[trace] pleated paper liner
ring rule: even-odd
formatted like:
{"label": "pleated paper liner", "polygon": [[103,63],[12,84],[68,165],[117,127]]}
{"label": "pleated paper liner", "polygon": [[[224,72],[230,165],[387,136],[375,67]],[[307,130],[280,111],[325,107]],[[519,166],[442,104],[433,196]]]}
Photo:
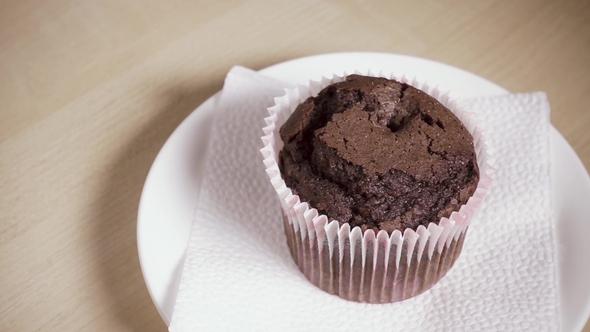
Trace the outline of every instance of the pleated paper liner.
{"label": "pleated paper liner", "polygon": [[459,256],[469,224],[475,212],[488,192],[494,175],[493,161],[484,140],[483,130],[474,124],[473,114],[460,109],[449,94],[427,84],[404,76],[398,77],[388,73],[374,74],[370,72],[358,74],[392,79],[409,84],[431,95],[453,112],[462,122],[473,137],[477,161],[480,171],[480,179],[475,192],[466,204],[446,218],[442,218],[438,224],[430,223],[427,227],[419,226],[416,231],[408,228],[402,232],[395,230],[390,234],[382,230],[376,233],[372,230],[362,231],[358,226],[351,229],[348,224],[331,221],[294,195],[282,179],[278,165],[278,154],[283,145],[279,135],[279,129],[299,104],[311,96],[315,96],[328,85],[342,81],[345,77],[322,78],[319,82],[310,81],[309,85],[286,90],[286,95],[275,99],[275,106],[268,109],[270,116],[265,119],[262,154],[266,171],[282,205],[284,228],[291,255],[306,278],[322,290],[348,300],[369,303],[385,303],[401,301],[417,295],[429,289],[447,273]]}

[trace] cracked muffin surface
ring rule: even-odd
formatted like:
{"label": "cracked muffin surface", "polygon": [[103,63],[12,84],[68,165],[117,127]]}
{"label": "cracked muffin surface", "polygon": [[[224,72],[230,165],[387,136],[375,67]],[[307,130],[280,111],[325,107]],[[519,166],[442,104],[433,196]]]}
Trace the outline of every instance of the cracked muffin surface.
{"label": "cracked muffin surface", "polygon": [[479,175],[472,137],[457,117],[433,97],[407,84],[383,78],[351,75],[342,82],[333,84],[322,90],[317,97],[311,97],[299,105],[279,131],[284,146],[279,155],[279,167],[286,184],[297,195],[330,219],[367,229],[384,230],[390,233],[396,229],[402,231],[407,228],[416,230],[418,226],[438,221],[456,211],[472,196],[477,186]]}

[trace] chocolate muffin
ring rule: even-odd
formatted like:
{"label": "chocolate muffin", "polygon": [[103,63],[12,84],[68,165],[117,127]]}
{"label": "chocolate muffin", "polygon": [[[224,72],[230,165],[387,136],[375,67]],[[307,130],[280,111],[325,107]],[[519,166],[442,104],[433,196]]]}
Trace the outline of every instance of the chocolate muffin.
{"label": "chocolate muffin", "polygon": [[458,210],[472,196],[478,184],[479,174],[472,137],[457,117],[433,97],[407,84],[383,78],[351,75],[342,82],[333,84],[322,90],[317,97],[311,97],[299,105],[279,131],[284,146],[279,155],[279,167],[286,184],[297,195],[330,219],[367,229],[392,231],[410,228],[416,230],[418,226],[436,222]]}

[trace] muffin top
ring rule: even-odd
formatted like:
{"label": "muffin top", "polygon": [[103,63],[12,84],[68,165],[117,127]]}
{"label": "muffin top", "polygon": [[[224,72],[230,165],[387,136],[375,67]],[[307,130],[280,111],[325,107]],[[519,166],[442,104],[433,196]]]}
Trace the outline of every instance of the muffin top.
{"label": "muffin top", "polygon": [[343,82],[332,84],[321,91],[317,97],[311,97],[299,105],[279,131],[284,146],[279,155],[279,167],[286,184],[297,195],[330,219],[367,229],[384,230],[390,233],[396,229],[402,231],[407,228],[416,230],[418,226],[438,221],[443,217],[448,217],[471,197],[477,186],[479,175],[472,137],[456,116],[433,97],[407,84],[383,78],[349,75]]}

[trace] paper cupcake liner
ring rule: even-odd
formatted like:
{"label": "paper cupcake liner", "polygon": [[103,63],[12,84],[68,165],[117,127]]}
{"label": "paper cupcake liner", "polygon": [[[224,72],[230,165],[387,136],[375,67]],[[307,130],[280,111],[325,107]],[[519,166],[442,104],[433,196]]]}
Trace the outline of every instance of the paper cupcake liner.
{"label": "paper cupcake liner", "polygon": [[309,85],[287,90],[285,96],[275,99],[275,106],[268,109],[270,116],[265,119],[262,154],[267,173],[281,203],[286,238],[291,254],[302,273],[314,284],[324,291],[352,301],[371,303],[384,303],[401,301],[417,295],[430,288],[446,274],[459,256],[469,224],[475,212],[490,189],[494,173],[493,160],[485,143],[484,131],[473,122],[473,114],[460,109],[448,93],[412,78],[385,73],[374,74],[370,72],[358,74],[392,79],[409,84],[431,95],[453,112],[461,121],[472,135],[481,178],[473,195],[459,210],[454,212],[447,218],[441,218],[438,224],[430,223],[427,227],[419,226],[416,231],[407,228],[403,233],[397,229],[390,234],[383,230],[376,233],[372,230],[362,231],[358,226],[351,229],[348,223],[341,224],[335,220],[329,222],[327,217],[300,200],[284,183],[278,165],[278,154],[283,145],[278,130],[299,104],[311,96],[316,96],[324,87],[343,80],[348,75],[323,78],[319,82],[310,81]]}

